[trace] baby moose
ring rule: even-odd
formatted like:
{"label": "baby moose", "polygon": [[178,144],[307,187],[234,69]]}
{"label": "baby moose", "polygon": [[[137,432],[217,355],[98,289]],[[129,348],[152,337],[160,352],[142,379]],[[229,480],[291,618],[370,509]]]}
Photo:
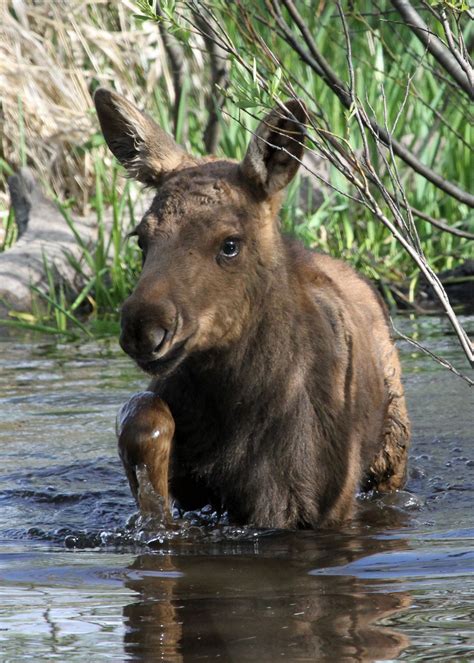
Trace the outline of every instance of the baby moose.
{"label": "baby moose", "polygon": [[280,233],[278,214],[285,186],[293,179],[303,154],[305,110],[301,101],[291,101],[271,112],[259,126],[241,163],[213,157],[195,158],[182,149],[152,119],[116,93],[100,88],[94,98],[104,138],[113,153],[133,177],[155,189],[156,194],[149,210],[134,231],[143,254],[143,269],[133,294],[124,303],[121,314],[121,346],[152,379],[148,391],[134,395],[122,409],[118,422],[119,448],[131,488],[141,507],[138,476],[145,470],[155,491],[167,502],[170,497],[184,510],[196,510],[210,503],[218,511],[227,511],[230,522],[272,528],[308,528],[333,526],[351,517],[357,490],[391,491],[404,485],[410,431],[397,352],[391,340],[384,305],[375,291],[346,264],[327,256],[314,253]]}

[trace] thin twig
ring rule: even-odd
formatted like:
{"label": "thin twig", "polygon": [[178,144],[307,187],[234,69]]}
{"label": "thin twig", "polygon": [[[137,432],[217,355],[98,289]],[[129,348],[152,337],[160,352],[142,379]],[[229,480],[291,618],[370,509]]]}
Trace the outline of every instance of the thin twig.
{"label": "thin twig", "polygon": [[[313,69],[339,98],[341,102],[347,109],[351,109],[351,98],[346,86],[338,77],[318,50],[314,41],[301,16],[297,10],[292,0],[281,0],[282,4],[286,7],[299,30],[305,42],[310,53],[309,58],[307,53],[295,39],[291,44],[300,55]],[[436,186],[461,202],[474,208],[474,195],[463,190],[455,184],[447,180],[421,162],[406,148],[377,123],[375,119],[367,117],[364,121],[378,136],[380,140],[387,146],[392,145],[393,152],[415,171]],[[273,0],[272,4],[275,6],[277,0]]]}
{"label": "thin twig", "polygon": [[407,25],[444,69],[449,73],[463,91],[472,99],[474,99],[474,88],[464,70],[460,67],[459,63],[454,55],[428,27],[421,17],[412,6],[408,0],[391,0],[393,5],[398,11]]}
{"label": "thin twig", "polygon": [[424,346],[412,338],[401,332],[395,325],[392,319],[391,320],[392,327],[397,336],[409,343],[430,357],[445,368],[449,370],[457,376],[464,380],[470,387],[474,387],[474,381],[459,371],[447,360],[440,357]]}

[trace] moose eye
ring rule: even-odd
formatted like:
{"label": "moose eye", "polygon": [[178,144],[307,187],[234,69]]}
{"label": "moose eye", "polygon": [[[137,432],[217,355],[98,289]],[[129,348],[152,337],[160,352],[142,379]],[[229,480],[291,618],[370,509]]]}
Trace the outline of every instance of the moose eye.
{"label": "moose eye", "polygon": [[220,251],[220,255],[226,258],[234,258],[239,254],[240,250],[240,240],[237,238],[228,237],[230,238],[226,238],[222,244]]}

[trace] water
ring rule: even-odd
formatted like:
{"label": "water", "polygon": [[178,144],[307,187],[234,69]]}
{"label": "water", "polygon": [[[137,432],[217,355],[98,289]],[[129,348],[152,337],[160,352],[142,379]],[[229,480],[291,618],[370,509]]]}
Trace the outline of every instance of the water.
{"label": "water", "polygon": [[[54,346],[46,342],[2,338],[0,342],[0,661],[10,661],[277,661],[474,661],[474,528],[472,520],[474,489],[474,390],[405,344],[401,346],[408,402],[413,422],[413,442],[407,491],[380,501],[361,500],[359,522],[334,532],[262,532],[216,524],[212,515],[189,516],[184,524],[168,532],[156,523],[138,518],[116,452],[113,428],[116,409],[133,392],[147,383],[115,345]],[[430,347],[462,367],[463,359],[445,325],[436,319],[420,319],[412,330],[430,335]],[[400,322],[405,331],[413,327],[406,320]],[[464,321],[472,334],[474,319]]]}

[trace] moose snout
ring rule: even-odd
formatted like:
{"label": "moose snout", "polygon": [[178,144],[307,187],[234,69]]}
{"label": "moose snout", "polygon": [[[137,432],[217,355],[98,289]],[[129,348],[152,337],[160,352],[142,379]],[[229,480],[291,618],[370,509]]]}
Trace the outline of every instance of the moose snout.
{"label": "moose snout", "polygon": [[135,359],[153,359],[162,351],[168,340],[172,339],[175,315],[171,316],[169,312],[163,306],[144,307],[129,299],[123,304],[121,315],[121,333],[119,342],[123,350]]}

